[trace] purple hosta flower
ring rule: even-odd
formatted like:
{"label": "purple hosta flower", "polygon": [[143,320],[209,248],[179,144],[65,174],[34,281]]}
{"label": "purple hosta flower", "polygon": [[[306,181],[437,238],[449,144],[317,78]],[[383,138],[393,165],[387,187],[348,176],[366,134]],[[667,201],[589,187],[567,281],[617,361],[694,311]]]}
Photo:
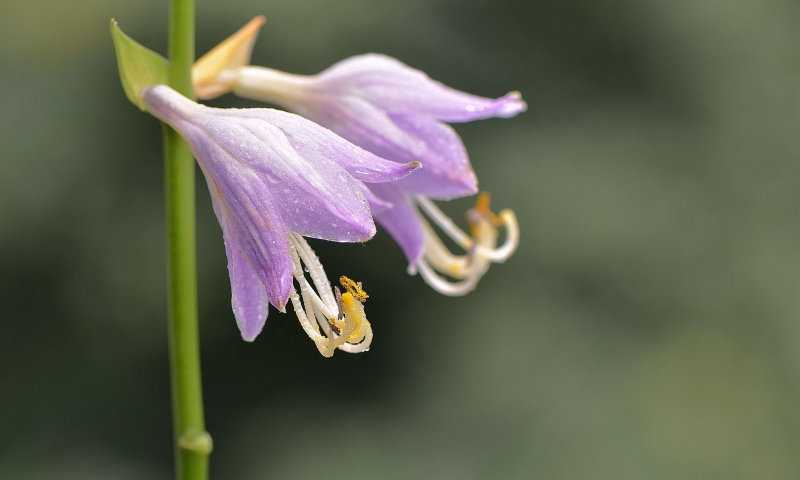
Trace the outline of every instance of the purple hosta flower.
{"label": "purple hosta flower", "polygon": [[[341,242],[362,242],[374,236],[375,230],[362,182],[390,182],[403,177],[418,168],[419,164],[402,164],[382,159],[353,145],[330,131],[297,115],[270,109],[216,109],[197,104],[163,84],[145,90],[143,100],[148,111],[178,131],[188,142],[205,176],[216,214],[223,231],[231,281],[233,310],[244,340],[252,341],[260,332],[266,319],[268,302],[282,312],[290,299],[304,328],[324,355],[331,356],[336,347],[351,352],[364,351],[369,345],[372,331],[360,304],[366,297],[358,284],[342,276],[343,294],[336,288],[332,290],[321,264],[302,236]],[[293,280],[297,282],[300,293],[295,289]]]}
{"label": "purple hosta flower", "polygon": [[[346,59],[315,76],[293,75],[261,67],[235,66],[220,73],[217,80],[238,95],[281,105],[328,128],[357,145],[381,157],[399,162],[421,161],[425,168],[398,182],[368,186],[377,198],[371,202],[376,220],[386,228],[402,248],[410,264],[409,270],[412,274],[418,270],[432,287],[445,294],[460,295],[472,290],[491,262],[502,262],[515,251],[518,238],[516,219],[512,211],[507,210],[496,216],[488,210],[488,202],[468,213],[473,235],[467,235],[439,210],[430,199],[445,200],[477,193],[477,181],[463,144],[454,130],[444,122],[463,122],[492,117],[512,117],[528,108],[519,93],[514,91],[498,99],[482,98],[451,89],[393,58],[374,53]],[[420,210],[466,251],[466,255],[455,256],[446,249]],[[497,227],[507,226],[506,242],[501,248],[496,247]],[[446,280],[440,274],[456,279],[456,283]]]}

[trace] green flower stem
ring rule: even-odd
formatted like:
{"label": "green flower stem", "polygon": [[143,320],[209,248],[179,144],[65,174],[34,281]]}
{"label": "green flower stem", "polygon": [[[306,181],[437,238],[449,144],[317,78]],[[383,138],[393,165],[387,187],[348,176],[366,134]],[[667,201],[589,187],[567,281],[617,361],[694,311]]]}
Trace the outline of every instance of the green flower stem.
{"label": "green flower stem", "polygon": [[[205,430],[201,382],[197,298],[195,224],[195,169],[193,156],[186,142],[170,127],[165,126],[165,163],[169,280],[169,321],[170,357],[177,479],[182,480],[206,480],[208,476],[208,459],[212,446],[211,438]],[[171,0],[169,28],[169,85],[189,98],[194,98],[191,80],[191,67],[194,60],[194,36],[195,14],[194,0]]]}

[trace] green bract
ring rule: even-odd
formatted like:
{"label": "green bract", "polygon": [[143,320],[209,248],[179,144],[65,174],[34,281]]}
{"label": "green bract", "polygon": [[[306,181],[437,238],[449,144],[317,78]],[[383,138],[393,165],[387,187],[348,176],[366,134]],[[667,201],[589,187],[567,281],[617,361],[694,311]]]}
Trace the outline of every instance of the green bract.
{"label": "green bract", "polygon": [[142,90],[155,85],[168,83],[168,70],[169,62],[165,58],[140,44],[122,32],[116,21],[112,18],[110,28],[115,48],[121,82],[126,95],[129,100],[143,111],[147,110],[142,101]]}

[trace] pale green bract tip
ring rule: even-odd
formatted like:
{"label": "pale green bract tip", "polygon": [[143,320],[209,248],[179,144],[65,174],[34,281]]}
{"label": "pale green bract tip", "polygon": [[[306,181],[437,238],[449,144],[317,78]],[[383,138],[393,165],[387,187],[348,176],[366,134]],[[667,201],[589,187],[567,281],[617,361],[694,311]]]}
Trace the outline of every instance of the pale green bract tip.
{"label": "pale green bract tip", "polygon": [[116,54],[121,82],[127,98],[142,111],[146,111],[142,98],[142,90],[155,85],[168,83],[168,70],[169,62],[165,58],[140,44],[122,32],[116,21],[112,19],[110,25],[111,32]]}

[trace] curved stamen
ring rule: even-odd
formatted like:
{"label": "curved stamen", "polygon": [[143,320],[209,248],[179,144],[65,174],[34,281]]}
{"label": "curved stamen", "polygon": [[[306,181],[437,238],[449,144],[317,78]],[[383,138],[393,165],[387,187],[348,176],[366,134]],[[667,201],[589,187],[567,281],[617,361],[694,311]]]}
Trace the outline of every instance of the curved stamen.
{"label": "curved stamen", "polygon": [[[319,259],[302,236],[290,234],[290,252],[292,261],[294,278],[299,286],[300,295],[293,286],[290,291],[290,299],[303,329],[315,343],[322,356],[331,357],[337,348],[352,353],[359,353],[368,349],[372,339],[372,329],[366,318],[362,304],[368,296],[361,288],[361,284],[353,281],[346,277],[341,277],[340,282],[347,292],[342,295],[337,287],[333,292]],[[306,278],[306,271],[312,279],[313,287]]]}
{"label": "curved stamen", "polygon": [[304,330],[313,341],[318,344],[321,342],[327,342],[327,338],[322,336],[317,328],[311,324],[301,303],[299,296],[293,287],[290,291],[290,297],[293,307]]}
{"label": "curved stamen", "polygon": [[[501,211],[499,217],[489,209],[490,197],[484,192],[479,195],[475,208],[467,210],[467,220],[470,226],[471,236],[465,233],[426,196],[418,196],[414,198],[424,215],[419,215],[423,231],[424,245],[424,257],[415,265],[408,268],[413,275],[418,267],[421,277],[433,288],[444,295],[457,296],[463,295],[473,290],[492,262],[501,263],[511,256],[518,246],[519,238],[519,229],[514,211],[507,209]],[[453,254],[440,238],[426,219],[426,215],[433,222],[458,245],[467,252],[463,255]],[[505,227],[506,233],[503,245],[497,248],[498,228]],[[458,280],[454,282],[443,276]]]}
{"label": "curved stamen", "polygon": [[434,221],[449,237],[465,250],[469,250],[474,243],[471,237],[464,232],[426,196],[419,195],[415,197],[416,202],[430,219]]}
{"label": "curved stamen", "polygon": [[451,282],[439,276],[433,268],[422,258],[418,263],[419,271],[424,280],[433,288],[440,293],[450,296],[462,296],[474,290],[479,280],[485,271],[481,272],[475,271],[471,276],[460,282]]}
{"label": "curved stamen", "polygon": [[335,315],[330,307],[324,303],[324,302],[312,288],[306,279],[303,273],[302,265],[298,257],[298,253],[294,245],[290,245],[290,251],[294,266],[294,276],[301,288],[301,291],[306,309],[310,308],[311,305],[315,306],[320,309],[324,316],[330,319],[335,317]]}
{"label": "curved stamen", "polygon": [[488,209],[488,195],[484,191],[479,197],[477,207],[468,212],[474,212],[483,217],[488,224],[494,227],[504,226],[506,231],[506,238],[502,246],[497,248],[493,245],[488,247],[480,242],[476,243],[476,239],[468,235],[462,230],[428,198],[420,195],[415,197],[416,202],[427,216],[445,233],[462,248],[468,251],[475,247],[477,253],[495,262],[502,262],[509,258],[517,248],[519,240],[519,229],[515,214],[512,210],[508,209],[501,211],[499,217]]}
{"label": "curved stamen", "polygon": [[309,271],[312,280],[328,306],[334,304],[335,300],[331,293],[331,285],[317,256],[302,236],[297,235],[290,233],[291,238],[297,249],[299,254]]}
{"label": "curved stamen", "polygon": [[473,269],[474,261],[467,255],[455,255],[446,247],[442,241],[436,234],[432,227],[425,221],[422,222],[424,241],[424,257],[434,269],[456,279],[463,279],[469,276]]}
{"label": "curved stamen", "polygon": [[504,209],[499,214],[499,218],[506,231],[506,237],[502,246],[495,248],[486,248],[482,245],[477,245],[477,250],[480,255],[496,263],[501,263],[510,258],[518,246],[519,240],[519,226],[514,211],[509,209]]}
{"label": "curved stamen", "polygon": [[368,351],[372,341],[373,337],[373,333],[371,327],[366,329],[364,339],[359,343],[354,344],[346,343],[338,348],[349,353],[359,353],[363,352]]}

